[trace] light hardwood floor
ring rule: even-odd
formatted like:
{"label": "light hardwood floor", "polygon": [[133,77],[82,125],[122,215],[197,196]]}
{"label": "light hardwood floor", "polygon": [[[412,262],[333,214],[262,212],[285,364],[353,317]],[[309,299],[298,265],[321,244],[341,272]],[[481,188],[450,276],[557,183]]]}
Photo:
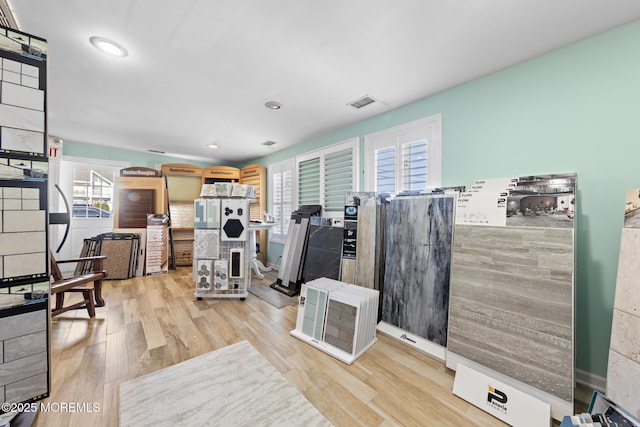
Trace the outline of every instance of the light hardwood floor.
{"label": "light hardwood floor", "polygon": [[[119,383],[246,339],[292,383],[336,426],[499,426],[504,424],[452,394],[453,373],[445,369],[444,364],[379,333],[378,341],[350,366],[331,357],[288,334],[295,326],[297,307],[291,306],[278,309],[250,293],[246,301],[218,299],[195,300],[190,268],[180,268],[165,275],[106,282],[104,288],[105,307],[97,309],[96,318],[89,319],[85,310],[70,312],[53,318],[51,330],[51,397],[43,401],[51,403],[99,403],[98,412],[39,412],[34,425],[40,427],[69,426],[118,426]],[[269,276],[261,283],[271,283],[274,276]]]}

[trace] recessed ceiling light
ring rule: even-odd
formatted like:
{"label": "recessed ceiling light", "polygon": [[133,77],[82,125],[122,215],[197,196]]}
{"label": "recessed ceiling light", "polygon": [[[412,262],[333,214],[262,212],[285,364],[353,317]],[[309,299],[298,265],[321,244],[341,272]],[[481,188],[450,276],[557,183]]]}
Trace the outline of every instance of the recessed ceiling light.
{"label": "recessed ceiling light", "polygon": [[220,147],[216,144],[208,144],[208,148],[214,149],[218,149]]}
{"label": "recessed ceiling light", "polygon": [[94,36],[89,39],[92,45],[96,48],[102,52],[113,56],[124,57],[128,56],[128,52],[123,46],[116,42],[109,39],[102,37]]}
{"label": "recessed ceiling light", "polygon": [[283,107],[282,106],[280,103],[274,101],[270,101],[265,103],[265,107],[272,110],[277,110]]}

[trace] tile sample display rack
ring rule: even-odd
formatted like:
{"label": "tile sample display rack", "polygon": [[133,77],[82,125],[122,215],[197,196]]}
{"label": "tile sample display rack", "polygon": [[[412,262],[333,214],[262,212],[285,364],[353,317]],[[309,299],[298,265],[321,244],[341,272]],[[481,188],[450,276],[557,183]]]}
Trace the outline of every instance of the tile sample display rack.
{"label": "tile sample display rack", "polygon": [[460,194],[456,208],[455,231],[451,269],[448,337],[446,357],[446,367],[455,370],[460,363],[550,404],[553,418],[561,420],[563,415],[573,412],[574,392],[574,310],[575,220],[576,174],[550,174],[499,180],[478,180],[469,191]]}
{"label": "tile sample display rack", "polygon": [[296,325],[295,329],[291,331],[291,335],[313,346],[347,364],[351,364],[376,342],[376,328],[379,298],[379,291],[345,283],[340,281],[326,278],[319,278],[302,285],[300,295]]}
{"label": "tile sample display rack", "polygon": [[46,96],[47,44],[46,40],[0,26],[0,402],[16,403],[37,401],[49,396],[49,272],[47,181],[48,162]]}
{"label": "tile sample display rack", "polygon": [[193,279],[195,283],[195,296],[198,300],[205,298],[239,298],[242,302],[247,298],[250,284],[249,234],[249,206],[251,200],[246,198],[202,197],[194,201],[194,218]]}

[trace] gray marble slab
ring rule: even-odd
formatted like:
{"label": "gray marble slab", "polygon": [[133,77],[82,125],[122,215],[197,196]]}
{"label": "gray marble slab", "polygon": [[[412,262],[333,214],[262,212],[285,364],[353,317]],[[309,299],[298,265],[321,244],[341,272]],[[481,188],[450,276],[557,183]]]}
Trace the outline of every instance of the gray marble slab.
{"label": "gray marble slab", "polygon": [[121,384],[120,389],[120,425],[140,427],[147,426],[252,426],[260,425],[331,426],[327,419],[253,347],[246,340]]}
{"label": "gray marble slab", "polygon": [[385,226],[385,252],[386,256],[384,282],[382,294],[382,320],[390,324],[422,337],[442,346],[446,345],[449,298],[449,282],[453,220],[454,197],[446,196],[435,196],[400,197],[393,200],[387,208]]}
{"label": "gray marble slab", "polygon": [[566,400],[573,402],[573,229],[558,229],[456,225],[451,270],[449,331],[447,346],[449,352],[459,355]]}

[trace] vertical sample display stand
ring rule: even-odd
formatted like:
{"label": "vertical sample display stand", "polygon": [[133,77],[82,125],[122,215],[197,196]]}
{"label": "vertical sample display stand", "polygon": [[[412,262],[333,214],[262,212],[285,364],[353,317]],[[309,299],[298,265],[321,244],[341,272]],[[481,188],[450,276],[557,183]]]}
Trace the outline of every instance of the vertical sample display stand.
{"label": "vertical sample display stand", "polygon": [[280,267],[278,273],[276,282],[272,283],[270,287],[289,296],[294,296],[300,292],[300,286],[302,282],[302,274],[305,255],[305,251],[307,244],[308,230],[311,216],[320,216],[323,207],[319,205],[303,205],[293,212],[291,218],[289,225]]}
{"label": "vertical sample display stand", "polygon": [[169,229],[169,219],[167,215],[163,214],[155,215],[149,213],[147,221],[147,242],[146,275],[152,275],[168,273]]}
{"label": "vertical sample display stand", "polygon": [[48,193],[48,158],[46,96],[47,41],[9,28],[0,27],[0,403],[34,402],[49,396],[49,296]]}
{"label": "vertical sample display stand", "polygon": [[197,299],[210,298],[238,298],[243,301],[247,298],[250,281],[249,236],[249,209],[250,199],[222,197],[218,198],[204,197],[194,201],[194,238],[193,277],[195,284],[195,295]]}

